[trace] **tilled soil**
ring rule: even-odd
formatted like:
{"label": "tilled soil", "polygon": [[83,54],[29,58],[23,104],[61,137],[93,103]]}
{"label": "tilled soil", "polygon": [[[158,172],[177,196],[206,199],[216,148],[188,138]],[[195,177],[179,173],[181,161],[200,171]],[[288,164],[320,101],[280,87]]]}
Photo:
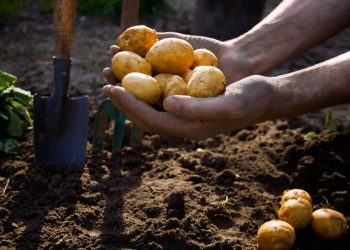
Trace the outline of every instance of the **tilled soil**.
{"label": "tilled soil", "polygon": [[[5,248],[30,249],[113,249],[122,248],[145,249],[255,249],[257,228],[266,221],[277,217],[280,196],[285,189],[303,188],[313,196],[314,208],[331,207],[341,212],[350,220],[350,154],[350,136],[332,133],[325,131],[312,140],[304,140],[304,128],[293,128],[287,121],[271,121],[227,135],[223,135],[200,142],[194,142],[151,135],[146,135],[142,147],[127,147],[113,155],[108,151],[98,154],[89,149],[88,161],[82,171],[69,169],[63,172],[44,166],[33,166],[32,146],[29,141],[15,157],[2,157],[0,186],[5,194],[1,196],[1,229],[0,245]],[[336,242],[321,241],[308,227],[298,233],[294,249],[350,249],[350,235]],[[221,204],[228,197],[230,204]],[[9,184],[4,192],[7,179]]]}
{"label": "tilled soil", "polygon": [[[292,119],[269,121],[234,132],[197,142],[146,134],[141,145],[132,147],[128,144],[119,152],[112,153],[108,148],[102,152],[94,151],[91,144],[96,106],[103,98],[100,91],[103,82],[99,73],[102,68],[109,65],[108,45],[113,43],[119,28],[114,23],[93,18],[78,17],[74,39],[71,90],[72,95],[88,94],[90,98],[90,133],[88,147],[88,159],[83,169],[58,170],[51,167],[33,164],[33,146],[31,140],[25,141],[15,155],[0,154],[0,249],[221,249],[256,249],[256,234],[259,226],[268,220],[276,218],[281,194],[284,190],[292,188],[303,188],[313,196],[314,208],[327,207],[341,211],[350,222],[350,135],[341,127],[336,133],[323,130],[324,112],[332,112],[336,118],[349,119],[349,106],[338,107]],[[17,24],[1,27],[0,68],[18,76],[18,86],[46,96],[52,90],[52,53],[51,16],[37,12],[34,5],[32,12],[23,14],[23,20]],[[347,29],[338,36],[294,60],[286,63],[269,74],[279,74],[308,66],[349,50],[350,30]],[[321,249],[350,249],[350,233],[339,241],[329,242],[320,239],[308,228],[298,232],[294,249],[316,250]],[[174,30],[186,32],[186,19],[176,20],[162,19],[156,25],[164,30]],[[317,131],[317,137],[306,141],[305,134],[310,131]],[[223,203],[227,198],[230,203]]]}

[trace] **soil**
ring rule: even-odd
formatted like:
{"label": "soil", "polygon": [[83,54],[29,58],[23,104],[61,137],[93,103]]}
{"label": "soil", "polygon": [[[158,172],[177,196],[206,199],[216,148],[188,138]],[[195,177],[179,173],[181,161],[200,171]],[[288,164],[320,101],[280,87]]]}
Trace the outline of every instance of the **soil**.
{"label": "soil", "polygon": [[[82,170],[73,168],[62,170],[33,163],[33,145],[31,140],[24,141],[15,155],[0,154],[0,249],[256,249],[256,234],[259,226],[269,220],[276,218],[281,194],[285,189],[300,188],[307,190],[313,198],[314,208],[328,207],[340,211],[350,223],[350,133],[345,133],[350,111],[348,104],[286,120],[273,120],[198,142],[146,134],[140,146],[125,145],[120,152],[112,152],[108,147],[99,153],[91,146],[92,132],[89,137],[87,162]],[[0,68],[19,77],[17,85],[40,95],[48,95],[51,90],[53,69],[50,58],[52,54],[51,16],[40,12],[34,4],[29,11],[24,11],[20,22],[0,27],[2,35],[0,42]],[[114,22],[89,17],[78,17],[74,40],[71,80],[71,95],[89,94],[90,100],[90,131],[94,126],[94,117],[98,103],[103,99],[101,88],[104,84],[99,72],[109,64],[108,46],[113,43],[119,28]],[[350,32],[349,28],[322,45],[283,65],[268,74],[273,75],[288,72],[314,64],[349,50]],[[297,233],[294,249],[338,249],[350,249],[350,233],[340,240],[332,242],[322,240],[313,234],[309,226]],[[191,17],[186,10],[174,16],[167,15],[153,25],[159,29],[187,32],[186,23]],[[325,112],[330,112],[342,122],[338,130],[333,132],[322,129]],[[309,140],[305,139],[305,134],[310,131],[316,131],[318,136]],[[230,203],[223,204],[227,196]]]}

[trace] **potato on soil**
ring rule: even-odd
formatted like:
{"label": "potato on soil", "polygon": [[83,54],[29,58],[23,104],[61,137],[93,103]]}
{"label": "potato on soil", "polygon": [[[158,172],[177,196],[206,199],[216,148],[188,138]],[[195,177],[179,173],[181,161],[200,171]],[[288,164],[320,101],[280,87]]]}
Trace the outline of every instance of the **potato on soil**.
{"label": "potato on soil", "polygon": [[175,38],[167,38],[159,41],[152,46],[146,55],[146,60],[151,63],[153,71],[156,73],[160,73],[181,74],[185,72],[193,64],[194,56],[194,52],[192,46],[186,41],[181,39]]}
{"label": "potato on soil", "polygon": [[130,92],[137,98],[151,105],[155,104],[157,102],[161,95],[161,90],[159,86],[159,83],[151,76],[144,74],[136,72],[134,72],[126,75],[123,79],[121,83],[121,86]]}
{"label": "potato on soil", "polygon": [[125,75],[132,72],[138,72],[150,75],[152,74],[152,68],[149,62],[148,62],[143,58],[137,54],[133,52],[127,51],[123,51],[121,52],[117,52],[112,59],[112,70],[114,74],[117,78],[118,80],[122,80]]}
{"label": "potato on soil", "polygon": [[288,222],[291,225],[297,230],[301,229],[308,225],[310,223],[312,215],[312,208],[310,204],[307,200],[300,198],[296,199],[291,199],[285,202],[280,208],[278,212],[278,219],[281,220]]}
{"label": "potato on soil", "polygon": [[169,96],[174,95],[186,95],[187,91],[187,85],[183,79],[179,76],[165,73],[161,73],[163,74],[159,74],[154,77],[158,82],[160,86],[162,93],[162,99],[164,99]]}
{"label": "potato on soil", "polygon": [[120,48],[121,50],[126,51],[131,51],[135,53],[136,53],[142,57],[144,57],[149,49],[157,42],[157,35],[156,31],[144,25],[136,25],[138,26],[133,26],[125,30],[117,39],[117,44]]}
{"label": "potato on soil", "polygon": [[190,96],[199,97],[212,97],[220,95],[224,92],[226,86],[226,82],[224,74],[217,68],[212,66],[197,66],[193,71],[193,73],[189,80],[187,88],[188,92],[186,93]]}
{"label": "potato on soil", "polygon": [[204,49],[198,49],[194,50],[194,61],[192,67],[193,68],[197,67],[198,66],[216,66],[218,65],[218,61],[216,55],[212,52],[210,50]]}
{"label": "potato on soil", "polygon": [[320,208],[322,209],[315,210],[312,214],[312,219],[311,223],[312,229],[319,237],[330,240],[334,240],[339,239],[347,233],[348,227],[347,222],[344,216],[340,213],[334,210],[326,208]]}
{"label": "potato on soil", "polygon": [[311,206],[312,204],[312,199],[309,193],[302,189],[293,189],[289,190],[285,190],[283,193],[280,203],[282,206],[287,200],[301,198],[308,200]]}
{"label": "potato on soil", "polygon": [[259,229],[257,235],[257,241],[259,249],[264,250],[286,250],[291,249],[294,243],[295,239],[295,233],[294,229],[291,225],[286,222],[278,220],[272,220],[264,223]]}

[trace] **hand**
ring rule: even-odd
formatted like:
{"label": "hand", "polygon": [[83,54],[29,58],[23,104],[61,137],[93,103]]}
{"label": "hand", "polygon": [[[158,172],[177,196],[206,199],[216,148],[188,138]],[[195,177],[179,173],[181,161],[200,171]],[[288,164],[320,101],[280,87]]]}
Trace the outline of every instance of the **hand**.
{"label": "hand", "polygon": [[[213,52],[217,56],[218,60],[218,66],[223,72],[226,78],[227,83],[231,83],[235,81],[239,80],[254,73],[252,65],[250,61],[238,48],[235,44],[235,40],[232,40],[224,42],[211,38],[200,36],[186,35],[178,33],[172,32],[166,32],[164,33],[158,33],[158,38],[161,39],[173,37],[183,39],[187,41],[196,49],[201,48],[205,48]],[[101,72],[109,84],[115,85],[118,81],[113,74],[111,68],[107,67]],[[119,52],[119,47],[113,44],[110,48],[110,52],[112,57]]]}
{"label": "hand", "polygon": [[187,96],[171,96],[165,99],[163,105],[166,112],[160,112],[143,102],[137,99],[129,92],[118,86],[106,85],[103,89],[104,94],[131,120],[143,130],[152,133],[169,136],[200,140],[212,136],[244,127],[265,120],[270,119],[270,111],[273,107],[274,84],[275,78],[271,78],[259,76],[252,76],[241,80],[227,87],[225,93],[221,96],[209,98],[198,98]]}

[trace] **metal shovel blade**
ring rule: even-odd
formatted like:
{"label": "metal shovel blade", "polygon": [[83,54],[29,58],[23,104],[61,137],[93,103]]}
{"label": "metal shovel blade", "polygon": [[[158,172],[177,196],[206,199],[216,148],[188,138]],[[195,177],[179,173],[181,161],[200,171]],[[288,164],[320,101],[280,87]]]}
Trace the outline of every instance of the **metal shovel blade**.
{"label": "metal shovel blade", "polygon": [[88,133],[88,122],[89,102],[87,96],[71,98],[68,95],[69,80],[71,60],[55,58],[53,60],[54,65],[55,87],[53,93],[48,97],[41,97],[37,95],[34,96],[34,149],[35,163],[43,163],[52,165],[56,167],[66,168],[72,166],[83,167],[86,156],[86,145]]}
{"label": "metal shovel blade", "polygon": [[[53,111],[53,103],[50,97],[41,97],[35,94],[34,99],[34,137],[35,159],[35,163],[42,163],[64,168],[72,166],[83,166],[86,158],[86,145],[88,133],[88,118],[89,104],[88,97],[84,96],[76,98],[70,98],[65,100],[64,109],[65,109],[63,114],[58,114]],[[57,116],[61,116],[61,120],[57,121]]]}

